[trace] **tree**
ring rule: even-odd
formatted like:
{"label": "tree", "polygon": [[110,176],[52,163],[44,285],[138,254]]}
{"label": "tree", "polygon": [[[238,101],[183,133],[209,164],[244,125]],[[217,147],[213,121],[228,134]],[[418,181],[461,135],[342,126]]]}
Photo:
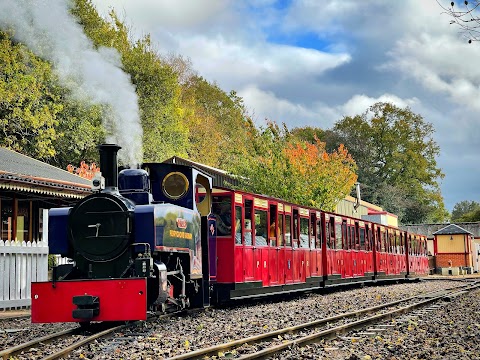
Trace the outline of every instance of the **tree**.
{"label": "tree", "polygon": [[388,211],[398,213],[401,223],[418,223],[428,221],[443,221],[447,216],[440,190],[438,181],[444,177],[436,162],[436,158],[439,154],[439,148],[433,138],[434,128],[419,115],[414,113],[408,108],[403,109],[388,103],[377,103],[370,107],[364,114],[345,118],[337,122],[332,130],[335,135],[329,138],[339,142],[345,144],[358,166],[359,182],[363,184],[362,193],[363,199],[381,206]]}
{"label": "tree", "polygon": [[471,201],[465,200],[455,204],[453,210],[452,209],[451,220],[452,222],[459,221],[459,219],[464,217],[464,216],[477,210],[480,209],[480,203],[473,201]]}
{"label": "tree", "polygon": [[76,7],[73,12],[83,27],[85,32],[97,47],[103,46],[116,48],[122,56],[123,69],[130,75],[139,99],[140,115],[143,132],[143,139],[144,161],[162,161],[173,155],[185,156],[189,147],[188,138],[188,129],[182,121],[183,111],[180,100],[181,90],[177,75],[169,65],[164,62],[152,45],[148,35],[141,39],[136,41],[131,38],[129,29],[118,17],[114,11],[110,12],[108,20],[101,18],[90,0],[75,0]]}
{"label": "tree", "polygon": [[48,159],[56,153],[53,143],[58,137],[56,129],[58,122],[57,115],[63,107],[57,94],[55,78],[48,63],[38,58],[22,45],[13,43],[6,33],[0,31],[0,133],[0,146],[7,147],[33,157],[44,160]]}
{"label": "tree", "polygon": [[478,208],[474,210],[463,215],[456,220],[458,222],[475,222],[480,221],[480,208]]}
{"label": "tree", "polygon": [[325,136],[325,131],[319,128],[317,128],[308,126],[306,127],[298,127],[290,130],[290,134],[295,137],[299,140],[308,142],[313,144],[317,142],[317,140],[323,140]]}
{"label": "tree", "polygon": [[284,124],[283,130],[275,123],[269,122],[266,128],[261,130],[258,134],[252,133],[252,141],[254,148],[254,155],[238,161],[235,173],[239,175],[240,187],[245,190],[268,195],[306,206],[311,206],[332,211],[340,199],[344,198],[350,191],[357,178],[355,173],[356,167],[355,163],[345,148],[341,146],[335,151],[329,154],[325,150],[325,144],[315,138],[313,143],[300,141],[289,133]]}
{"label": "tree", "polygon": [[236,161],[236,157],[245,155],[251,147],[248,133],[251,125],[243,105],[243,100],[233,91],[229,94],[219,88],[218,84],[213,84],[201,77],[193,74],[183,86],[181,96],[182,106],[184,110],[183,121],[189,129],[189,138],[190,146],[188,152],[189,158],[215,167],[219,167],[228,170]]}
{"label": "tree", "polygon": [[437,0],[437,2],[451,19],[450,24],[459,26],[461,35],[467,39],[469,43],[480,40],[480,15],[479,11],[480,1],[477,0],[471,1],[456,2],[459,6],[458,11],[454,1],[452,1],[447,5],[441,3]]}

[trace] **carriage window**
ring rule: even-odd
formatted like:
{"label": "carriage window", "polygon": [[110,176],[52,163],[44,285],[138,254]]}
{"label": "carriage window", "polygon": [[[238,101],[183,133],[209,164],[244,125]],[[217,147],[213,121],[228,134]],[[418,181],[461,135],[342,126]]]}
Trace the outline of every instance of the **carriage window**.
{"label": "carriage window", "polygon": [[292,246],[291,229],[291,215],[286,215],[285,218],[285,245],[290,247]]}
{"label": "carriage window", "polygon": [[310,225],[309,230],[310,228],[310,246],[308,246],[312,249],[315,248],[315,238],[316,230],[317,230],[315,225],[316,223],[314,214],[311,214],[310,219]]}
{"label": "carriage window", "polygon": [[277,244],[277,238],[276,221],[277,215],[276,206],[271,205],[270,208],[270,216],[269,237],[269,245],[272,246],[276,246]]}
{"label": "carriage window", "polygon": [[359,228],[360,245],[360,249],[362,250],[366,250],[365,237],[365,229],[363,228]]}
{"label": "carriage window", "polygon": [[365,230],[365,242],[366,240],[365,246],[365,250],[370,251],[372,250],[372,242],[371,233],[369,228],[368,225],[366,225]]}
{"label": "carriage window", "polygon": [[239,245],[243,244],[242,243],[242,231],[241,220],[242,210],[240,206],[236,206],[235,209],[235,243]]}
{"label": "carriage window", "polygon": [[212,199],[212,213],[216,216],[217,224],[217,236],[230,236],[232,231],[231,227],[232,223],[232,207],[231,198],[229,197],[214,196]]}
{"label": "carriage window", "polygon": [[330,220],[330,247],[334,249],[335,249],[335,220],[336,219],[332,218]]}
{"label": "carriage window", "polygon": [[358,246],[357,248],[358,243],[357,238],[355,232],[355,227],[351,226],[349,226],[350,232],[350,243],[351,249],[355,249],[358,250]]}
{"label": "carriage window", "polygon": [[263,210],[255,210],[255,246],[266,246],[268,245],[267,240],[268,236],[267,225],[267,212]]}
{"label": "carriage window", "polygon": [[340,223],[336,223],[335,226],[335,249],[342,249],[342,228]]}
{"label": "carriage window", "polygon": [[278,246],[283,246],[284,244],[283,224],[283,214],[279,214],[278,219]]}
{"label": "carriage window", "polygon": [[252,225],[253,221],[252,214],[253,216],[252,209],[252,200],[245,200],[245,210],[244,231],[244,245],[250,246],[253,244],[252,239]]}
{"label": "carriage window", "polygon": [[299,217],[298,210],[293,210],[293,246],[294,248],[298,248],[298,242],[299,224]]}
{"label": "carriage window", "polygon": [[376,250],[379,251],[380,251],[381,247],[381,236],[380,229],[377,229],[376,233],[375,242]]}
{"label": "carriage window", "polygon": [[385,231],[383,231],[381,232],[380,243],[381,247],[380,251],[382,252],[386,252],[386,235]]}
{"label": "carriage window", "polygon": [[301,217],[303,218],[300,218],[300,247],[303,248],[309,248],[309,220],[306,218]]}
{"label": "carriage window", "polygon": [[395,244],[396,252],[397,254],[401,254],[401,239],[400,234],[396,233],[395,238]]}
{"label": "carriage window", "polygon": [[322,238],[321,223],[322,222],[318,221],[316,223],[316,241],[315,246],[317,249],[321,249],[322,245]]}
{"label": "carriage window", "polygon": [[330,235],[330,225],[328,221],[326,221],[325,226],[326,245],[328,249],[331,248]]}
{"label": "carriage window", "polygon": [[343,248],[345,249],[349,249],[349,236],[347,227],[346,220],[343,220],[341,227],[342,229],[343,244],[344,244]]}

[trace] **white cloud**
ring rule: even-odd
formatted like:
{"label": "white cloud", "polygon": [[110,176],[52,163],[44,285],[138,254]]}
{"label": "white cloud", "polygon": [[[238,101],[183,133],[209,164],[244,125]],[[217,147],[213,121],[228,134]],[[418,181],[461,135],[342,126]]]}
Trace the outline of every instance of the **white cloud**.
{"label": "white cloud", "polygon": [[348,54],[330,54],[314,50],[282,45],[264,43],[256,44],[245,44],[240,42],[232,43],[220,35],[214,38],[210,38],[203,36],[196,36],[180,38],[178,42],[178,52],[192,58],[194,66],[198,71],[212,81],[214,80],[227,87],[238,88],[253,83],[265,86],[265,83],[272,84],[280,84],[284,86],[292,81],[296,82],[303,81],[349,62],[351,58]]}
{"label": "white cloud", "polygon": [[390,94],[384,94],[376,98],[370,97],[363,94],[361,95],[355,95],[344,104],[339,107],[340,112],[345,116],[353,116],[361,114],[365,112],[369,107],[378,102],[386,102],[391,103],[397,106],[402,108],[407,107],[411,107],[419,103],[418,98],[402,99],[397,96]]}
{"label": "white cloud", "polygon": [[[265,118],[293,126],[316,126],[326,129],[345,115],[360,114],[377,101],[389,101],[401,107],[409,106],[436,127],[435,137],[442,150],[439,162],[447,176],[442,186],[449,208],[457,201],[468,199],[480,201],[478,191],[461,194],[464,189],[472,189],[472,176],[480,177],[480,171],[471,164],[478,162],[479,130],[480,102],[480,68],[476,61],[480,56],[480,44],[466,44],[435,1],[334,0],[324,1],[301,0],[283,3],[283,7],[273,0],[254,1],[191,0],[93,0],[98,7],[107,10],[109,4],[116,6],[121,18],[124,13],[126,21],[137,33],[150,33],[161,55],[174,52],[191,58],[195,70],[209,81],[216,81],[224,91],[237,90],[258,123],[263,126]],[[470,177],[460,173],[460,168],[468,172]]]}

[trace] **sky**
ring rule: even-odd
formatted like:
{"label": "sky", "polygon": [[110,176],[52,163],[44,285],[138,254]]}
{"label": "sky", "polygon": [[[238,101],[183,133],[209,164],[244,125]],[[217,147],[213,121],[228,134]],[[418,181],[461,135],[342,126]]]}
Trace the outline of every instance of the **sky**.
{"label": "sky", "polygon": [[[378,101],[390,102],[401,107],[409,107],[435,127],[434,139],[441,149],[437,162],[446,177],[439,181],[446,206],[450,212],[455,204],[464,200],[480,202],[480,58],[480,43],[468,44],[435,0],[411,0],[395,1],[373,0],[242,0],[92,0],[100,14],[106,15],[112,7],[138,38],[149,33],[160,55],[176,54],[190,59],[196,72],[210,82],[215,82],[225,91],[235,90],[244,100],[245,104],[257,125],[265,125],[265,119],[287,124],[289,128],[310,126],[328,129],[345,116],[361,114]],[[446,5],[451,1],[437,0]]]}

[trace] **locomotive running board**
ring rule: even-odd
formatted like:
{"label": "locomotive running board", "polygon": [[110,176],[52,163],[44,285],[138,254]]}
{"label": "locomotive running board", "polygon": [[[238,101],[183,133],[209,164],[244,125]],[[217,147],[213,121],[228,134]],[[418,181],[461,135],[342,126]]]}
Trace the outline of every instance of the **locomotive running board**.
{"label": "locomotive running board", "polygon": [[127,279],[57,281],[53,287],[51,282],[40,282],[32,283],[31,294],[32,294],[31,317],[32,323],[69,322],[80,322],[86,320],[73,317],[77,306],[72,299],[81,296],[91,296],[99,299],[98,315],[93,316],[89,321],[120,321],[145,320],[147,315],[147,283],[145,278]]}

